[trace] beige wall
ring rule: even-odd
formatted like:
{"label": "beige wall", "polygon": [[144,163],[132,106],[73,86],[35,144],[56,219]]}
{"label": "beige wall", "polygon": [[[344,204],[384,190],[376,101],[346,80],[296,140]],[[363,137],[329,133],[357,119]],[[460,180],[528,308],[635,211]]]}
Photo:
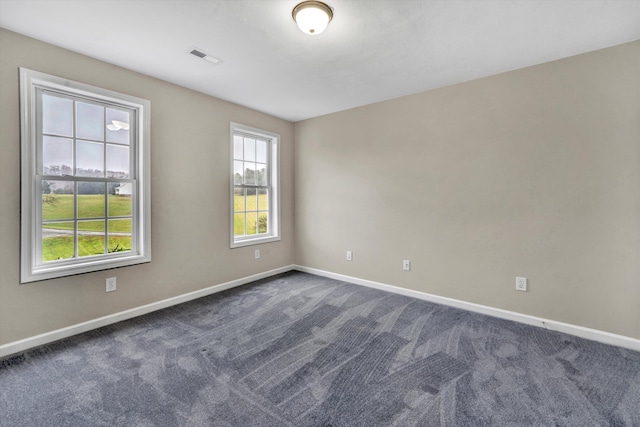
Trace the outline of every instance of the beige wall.
{"label": "beige wall", "polygon": [[[0,295],[0,345],[296,262],[297,264],[640,338],[640,41],[542,65],[296,123],[291,123],[0,29]],[[21,66],[152,100],[152,264],[19,285],[20,167],[18,70]],[[229,250],[228,167],[230,120],[272,131],[282,135],[282,242],[261,245],[261,260],[253,260],[253,247]],[[513,289],[516,274],[529,277],[529,293],[518,293]],[[118,277],[118,291],[106,295],[104,279]],[[412,272],[401,271],[401,259],[412,260]],[[345,250],[354,250],[354,261],[345,261]]]}
{"label": "beige wall", "polygon": [[[0,345],[253,274],[288,265],[293,262],[293,127],[291,123],[93,59],[0,29],[0,201]],[[19,285],[20,212],[20,163],[18,70],[20,66],[148,99],[151,103],[152,260],[150,264]],[[281,134],[282,222],[282,242],[260,245],[261,258],[255,261],[252,247],[229,250],[229,121],[237,122]],[[105,294],[105,277],[117,276],[118,291]]]}
{"label": "beige wall", "polygon": [[[640,41],[549,63],[295,123],[295,176],[296,260],[297,264],[638,338],[640,327]],[[529,293],[515,292],[515,276],[529,278]],[[412,272],[402,272],[402,259],[412,260]],[[352,263],[345,260],[346,250],[355,251]]]}

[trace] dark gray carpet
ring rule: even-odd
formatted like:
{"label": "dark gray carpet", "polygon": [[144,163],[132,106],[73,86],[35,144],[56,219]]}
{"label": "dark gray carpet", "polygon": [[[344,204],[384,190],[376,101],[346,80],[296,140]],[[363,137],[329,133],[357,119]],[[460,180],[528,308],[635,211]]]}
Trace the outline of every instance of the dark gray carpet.
{"label": "dark gray carpet", "polygon": [[46,345],[0,361],[0,425],[5,426],[477,426],[640,426],[640,353],[406,297],[302,273],[292,272]]}

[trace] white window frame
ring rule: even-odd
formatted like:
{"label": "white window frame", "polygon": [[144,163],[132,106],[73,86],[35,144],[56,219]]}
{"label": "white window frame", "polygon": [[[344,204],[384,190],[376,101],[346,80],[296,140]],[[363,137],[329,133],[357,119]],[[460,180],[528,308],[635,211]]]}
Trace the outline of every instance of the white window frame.
{"label": "white window frame", "polygon": [[[21,129],[21,283],[25,283],[150,262],[151,258],[151,217],[150,213],[151,201],[150,174],[150,101],[132,96],[54,76],[20,67]],[[42,243],[41,210],[42,201],[39,172],[37,165],[39,132],[37,128],[39,122],[38,101],[37,92],[40,90],[59,93],[63,96],[86,99],[111,104],[133,110],[133,131],[131,136],[133,169],[132,184],[132,250],[87,257],[45,262],[39,261]]]}
{"label": "white window frame", "polygon": [[[281,240],[280,231],[280,193],[279,189],[280,181],[280,162],[279,158],[280,148],[280,135],[275,133],[252,127],[233,122],[230,123],[230,171],[229,175],[230,181],[230,247],[235,248],[272,242]],[[269,162],[267,166],[269,175],[268,178],[269,197],[268,204],[269,208],[268,213],[268,233],[246,236],[236,237],[234,233],[234,137],[236,134],[247,136],[269,141]]]}

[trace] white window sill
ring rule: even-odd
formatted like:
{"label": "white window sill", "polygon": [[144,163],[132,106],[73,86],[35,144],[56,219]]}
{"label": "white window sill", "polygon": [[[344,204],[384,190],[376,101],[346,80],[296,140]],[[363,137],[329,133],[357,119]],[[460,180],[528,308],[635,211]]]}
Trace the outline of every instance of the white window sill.
{"label": "white window sill", "polygon": [[234,241],[231,244],[231,249],[235,248],[249,246],[278,241],[282,239],[278,236],[266,236],[264,237],[250,238]]}

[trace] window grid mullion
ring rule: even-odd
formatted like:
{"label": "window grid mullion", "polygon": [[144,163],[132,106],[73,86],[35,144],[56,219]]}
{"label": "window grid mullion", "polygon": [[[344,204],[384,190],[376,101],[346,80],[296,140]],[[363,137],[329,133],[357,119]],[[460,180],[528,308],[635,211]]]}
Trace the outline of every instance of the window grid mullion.
{"label": "window grid mullion", "polygon": [[107,183],[108,174],[107,167],[107,133],[106,122],[107,118],[106,114],[107,110],[106,106],[102,104],[103,120],[102,124],[103,128],[103,172],[105,180],[103,186],[104,197],[103,228],[103,233],[102,235],[104,240],[103,245],[103,254],[109,254],[108,248],[109,232],[108,228],[109,196],[109,186]]}
{"label": "window grid mullion", "polygon": [[78,258],[79,247],[78,234],[79,230],[78,215],[78,204],[79,206],[78,199],[79,195],[78,192],[78,188],[79,184],[78,181],[74,181],[74,254],[73,258],[76,259]]}
{"label": "window grid mullion", "polygon": [[244,220],[243,222],[244,226],[243,235],[247,236],[247,205],[246,201],[247,197],[247,189],[245,186],[243,189],[243,210]]}
{"label": "window grid mullion", "polygon": [[[108,185],[106,180],[103,185],[104,185],[104,208],[103,227],[104,249],[105,254],[109,253],[108,250],[108,232],[109,234],[108,225],[108,217],[109,205],[108,207],[109,199],[109,190]],[[106,174],[106,168],[105,170],[105,176]],[[106,152],[105,155],[106,157]]]}
{"label": "window grid mullion", "polygon": [[72,155],[72,174],[74,178],[73,184],[74,194],[74,233],[73,237],[74,243],[74,252],[73,259],[77,259],[79,253],[78,228],[79,230],[78,215],[78,196],[77,165],[77,100],[74,98],[72,105],[73,105],[72,118],[72,135],[73,141],[72,146],[73,150]]}
{"label": "window grid mullion", "polygon": [[34,169],[33,174],[35,177],[34,182],[35,186],[32,190],[36,196],[32,202],[34,211],[31,214],[31,220],[33,223],[31,226],[33,235],[30,244],[35,246],[31,248],[31,255],[37,265],[42,264],[42,249],[43,245],[42,240],[44,221],[42,215],[42,176],[39,177],[40,171],[44,172],[42,165],[43,138],[42,131],[43,126],[42,109],[42,90],[38,88],[33,95],[35,98],[35,133],[36,145],[32,154],[35,157],[29,162]]}

